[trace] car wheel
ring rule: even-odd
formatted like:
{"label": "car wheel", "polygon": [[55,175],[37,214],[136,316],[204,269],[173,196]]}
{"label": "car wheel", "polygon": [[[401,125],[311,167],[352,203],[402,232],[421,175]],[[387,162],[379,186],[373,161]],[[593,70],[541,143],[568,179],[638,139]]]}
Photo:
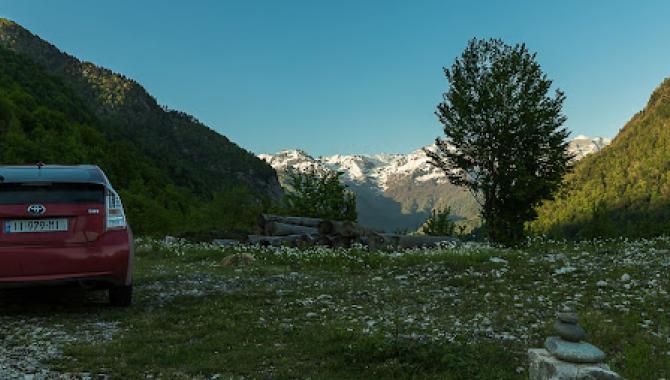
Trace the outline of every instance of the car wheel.
{"label": "car wheel", "polygon": [[113,286],[109,288],[109,301],[112,306],[118,306],[122,307],[129,306],[132,301],[132,285],[124,285],[120,286]]}

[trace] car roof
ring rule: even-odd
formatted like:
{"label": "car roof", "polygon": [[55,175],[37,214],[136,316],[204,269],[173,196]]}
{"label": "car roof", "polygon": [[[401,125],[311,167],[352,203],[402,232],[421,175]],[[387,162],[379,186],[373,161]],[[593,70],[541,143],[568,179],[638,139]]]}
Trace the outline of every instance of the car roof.
{"label": "car roof", "polygon": [[95,165],[48,165],[39,164],[35,165],[0,166],[0,183],[80,183],[97,184],[109,186],[109,182],[100,168]]}

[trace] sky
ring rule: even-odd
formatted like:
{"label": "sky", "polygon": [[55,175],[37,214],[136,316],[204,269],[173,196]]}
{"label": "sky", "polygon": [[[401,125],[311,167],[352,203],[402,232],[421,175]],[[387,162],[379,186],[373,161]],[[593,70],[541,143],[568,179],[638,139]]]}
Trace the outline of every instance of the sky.
{"label": "sky", "polygon": [[10,18],[68,53],[133,78],[143,85],[162,105],[189,113],[253,153],[273,153],[286,148],[301,148],[314,155],[369,153],[405,153],[430,143],[443,132],[434,112],[448,86],[441,69],[452,64],[471,38],[500,38],[509,44],[526,43],[556,87],[567,93],[564,111],[568,119],[566,126],[576,135],[614,137],[627,121],[645,105],[653,89],[670,74],[670,29],[668,1],[565,0],[559,1],[419,1],[353,1],[151,0],[60,0],[0,0],[0,17]]}

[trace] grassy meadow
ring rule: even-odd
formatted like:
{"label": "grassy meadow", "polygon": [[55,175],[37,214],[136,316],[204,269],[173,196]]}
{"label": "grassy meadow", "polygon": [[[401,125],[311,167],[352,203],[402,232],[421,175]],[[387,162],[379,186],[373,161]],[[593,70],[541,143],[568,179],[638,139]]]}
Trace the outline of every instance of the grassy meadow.
{"label": "grassy meadow", "polygon": [[[134,306],[126,309],[108,307],[104,292],[60,291],[3,291],[0,297],[2,332],[0,358],[11,364],[5,371],[32,372],[42,377],[190,379],[272,378],[353,379],[367,378],[466,379],[527,379],[526,349],[540,346],[549,334],[557,311],[567,307],[579,312],[590,341],[608,353],[607,364],[629,379],[653,379],[670,377],[670,238],[650,240],[615,240],[572,243],[534,239],[517,251],[470,243],[401,252],[368,252],[364,249],[220,247],[210,245],[138,239],[137,248]],[[256,258],[250,266],[220,266],[224,257],[243,252]]]}

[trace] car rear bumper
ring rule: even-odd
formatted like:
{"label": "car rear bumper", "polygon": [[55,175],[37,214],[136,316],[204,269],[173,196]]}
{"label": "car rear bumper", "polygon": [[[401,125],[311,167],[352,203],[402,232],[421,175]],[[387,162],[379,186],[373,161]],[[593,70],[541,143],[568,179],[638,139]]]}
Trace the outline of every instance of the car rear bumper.
{"label": "car rear bumper", "polygon": [[112,285],[122,285],[115,276],[108,273],[77,273],[73,274],[33,276],[7,277],[0,279],[0,289],[25,288],[33,287],[74,285],[100,287],[104,287]]}
{"label": "car rear bumper", "polygon": [[0,246],[0,286],[9,286],[14,287],[23,285],[89,281],[104,282],[116,285],[130,284],[132,265],[132,238],[129,230],[108,231],[93,243],[58,246],[32,246],[26,245]]}

